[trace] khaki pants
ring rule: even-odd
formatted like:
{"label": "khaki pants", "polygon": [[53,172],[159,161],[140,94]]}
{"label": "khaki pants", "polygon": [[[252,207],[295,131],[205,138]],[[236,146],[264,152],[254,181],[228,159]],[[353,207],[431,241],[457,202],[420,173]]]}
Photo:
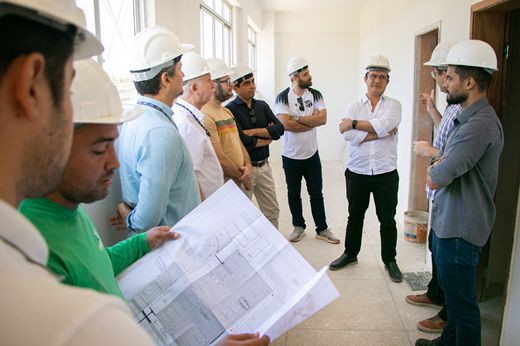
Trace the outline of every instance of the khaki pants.
{"label": "khaki pants", "polygon": [[250,200],[254,194],[260,209],[267,219],[278,229],[279,207],[276,196],[275,185],[269,161],[263,167],[252,167],[253,185],[251,191],[246,191],[243,185],[242,188],[243,191]]}

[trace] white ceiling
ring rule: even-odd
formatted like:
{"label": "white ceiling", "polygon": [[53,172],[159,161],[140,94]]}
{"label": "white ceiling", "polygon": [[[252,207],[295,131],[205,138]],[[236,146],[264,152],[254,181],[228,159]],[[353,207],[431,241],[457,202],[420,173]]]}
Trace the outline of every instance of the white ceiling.
{"label": "white ceiling", "polygon": [[278,12],[320,11],[336,10],[359,11],[369,0],[256,0],[261,9]]}

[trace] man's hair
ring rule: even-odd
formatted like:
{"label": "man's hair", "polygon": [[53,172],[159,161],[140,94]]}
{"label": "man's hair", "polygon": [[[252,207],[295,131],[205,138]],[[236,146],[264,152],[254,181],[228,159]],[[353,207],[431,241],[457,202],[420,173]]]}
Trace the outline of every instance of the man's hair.
{"label": "man's hair", "polygon": [[0,51],[0,87],[3,79],[11,64],[17,57],[37,52],[41,53],[45,59],[45,67],[44,72],[51,90],[53,101],[55,107],[61,105],[63,92],[65,71],[65,65],[67,61],[73,53],[74,47],[74,37],[76,33],[76,28],[70,25],[67,32],[57,30],[50,27],[22,17],[13,15],[8,15],[0,19],[0,43],[2,47]]}
{"label": "man's hair", "polygon": [[476,83],[478,88],[478,92],[483,93],[487,92],[488,89],[492,80],[492,74],[491,74],[482,68],[478,67],[464,66],[457,65],[455,69],[455,73],[459,76],[461,82],[465,80],[470,77],[474,79]]}
{"label": "man's hair", "polygon": [[201,85],[202,83],[200,77],[197,77],[183,82],[183,95],[188,95],[193,84]]}
{"label": "man's hair", "polygon": [[[291,79],[291,84],[293,81],[293,77],[298,75],[299,72],[296,71],[294,72],[289,75],[290,81]],[[297,78],[299,78],[298,76]]]}
{"label": "man's hair", "polygon": [[159,93],[161,86],[161,76],[166,72],[170,78],[174,76],[176,67],[178,62],[173,65],[168,67],[163,68],[156,76],[149,80],[143,81],[138,81],[140,82],[134,81],[135,87],[138,93],[142,95],[148,94],[149,95],[156,95]]}

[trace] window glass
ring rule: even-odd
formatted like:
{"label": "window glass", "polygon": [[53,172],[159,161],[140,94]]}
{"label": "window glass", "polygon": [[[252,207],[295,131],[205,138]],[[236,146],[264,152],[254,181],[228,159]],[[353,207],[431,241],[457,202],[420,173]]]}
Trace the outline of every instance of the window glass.
{"label": "window glass", "polygon": [[219,0],[215,0],[211,2],[208,0],[201,1],[201,7],[200,11],[201,15],[201,55],[206,59],[215,57],[222,59],[231,67],[231,35],[230,8],[226,2]]}

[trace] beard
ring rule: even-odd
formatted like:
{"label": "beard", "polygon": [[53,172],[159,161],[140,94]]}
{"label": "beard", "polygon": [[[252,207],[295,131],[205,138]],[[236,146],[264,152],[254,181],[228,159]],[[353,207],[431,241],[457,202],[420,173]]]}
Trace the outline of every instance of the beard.
{"label": "beard", "polygon": [[43,196],[55,190],[59,186],[61,179],[70,151],[70,146],[73,134],[71,121],[72,115],[68,119],[61,105],[53,107],[50,112],[48,125],[24,143],[22,163],[22,175],[17,184],[18,190],[20,191],[23,198],[35,198]]}
{"label": "beard", "polygon": [[448,104],[460,104],[464,102],[468,99],[468,94],[451,94],[447,89],[447,97],[446,99]]}
{"label": "beard", "polygon": [[[222,89],[217,85],[213,93],[214,97],[218,100],[221,100],[220,95]],[[223,95],[223,102],[233,97],[232,89],[230,88],[228,92],[228,93]]]}
{"label": "beard", "polygon": [[94,186],[88,186],[86,182],[78,181],[76,175],[65,170],[61,184],[58,190],[62,196],[70,202],[75,204],[86,203],[86,204],[95,202],[106,198],[108,194],[108,189],[101,185],[103,181],[114,174],[114,169],[109,169],[97,180]]}
{"label": "beard", "polygon": [[301,89],[308,89],[311,85],[312,87],[312,81],[311,79],[308,81],[307,82],[303,81],[299,78],[298,79],[298,87]]}

